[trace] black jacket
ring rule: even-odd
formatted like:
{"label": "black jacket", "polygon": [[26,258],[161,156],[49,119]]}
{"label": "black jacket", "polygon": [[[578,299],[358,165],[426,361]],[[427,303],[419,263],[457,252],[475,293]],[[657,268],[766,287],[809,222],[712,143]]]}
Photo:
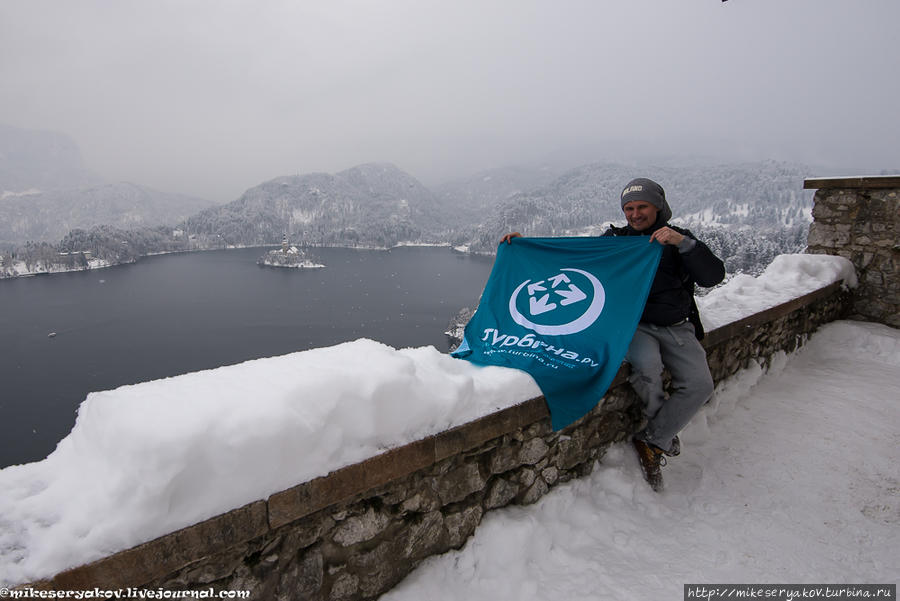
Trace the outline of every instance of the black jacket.
{"label": "black jacket", "polygon": [[688,318],[694,326],[697,338],[702,340],[704,333],[694,296],[695,284],[707,287],[716,285],[724,279],[725,271],[723,262],[703,243],[698,240],[689,230],[669,225],[665,222],[657,223],[643,231],[637,231],[629,226],[620,228],[611,225],[603,235],[608,236],[648,236],[662,227],[667,226],[696,242],[693,248],[682,254],[676,246],[664,245],[660,262],[650,290],[641,321],[656,325],[665,326],[676,324]]}

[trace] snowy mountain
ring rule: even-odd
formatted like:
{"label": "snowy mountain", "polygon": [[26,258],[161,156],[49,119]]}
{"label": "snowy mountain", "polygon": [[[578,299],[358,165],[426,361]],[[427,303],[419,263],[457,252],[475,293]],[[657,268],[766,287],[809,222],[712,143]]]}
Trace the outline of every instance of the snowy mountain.
{"label": "snowy mountain", "polygon": [[641,166],[600,163],[584,165],[571,170],[543,186],[511,196],[487,214],[473,230],[467,244],[472,251],[493,252],[504,232],[519,231],[528,236],[599,235],[610,223],[625,224],[618,198],[622,187],[633,177],[649,177],[663,185],[674,214],[673,223],[689,228],[707,242],[725,260],[730,272],[756,272],[777,254],[801,251],[805,246],[806,233],[811,219],[812,191],[803,190],[803,179],[809,175],[809,169],[800,165],[770,161],[729,165],[657,166]]}
{"label": "snowy mountain", "polygon": [[442,205],[454,207],[451,222],[447,223],[452,229],[464,232],[471,230],[472,224],[479,223],[486,211],[492,210],[514,195],[535,189],[548,184],[558,177],[566,169],[547,164],[541,165],[516,165],[482,171],[473,175],[446,182],[433,188],[435,194]]}
{"label": "snowy mountain", "polygon": [[334,174],[319,173],[275,178],[248,190],[235,202],[206,210],[188,219],[180,227],[202,246],[214,245],[217,239],[228,245],[247,246],[277,243],[285,233],[291,240],[304,245],[337,245],[387,247],[406,241],[434,241],[446,210],[442,210],[435,195],[417,180],[389,163],[369,163]]}
{"label": "snowy mountain", "polygon": [[[367,163],[335,174],[317,173],[279,177],[255,186],[229,204],[211,207],[187,217],[188,211],[204,201],[150,191],[131,184],[113,184],[85,189],[9,195],[0,200],[0,241],[59,240],[69,229],[79,235],[68,237],[63,251],[80,251],[77,241],[89,241],[94,256],[112,262],[135,259],[136,248],[152,252],[277,244],[285,234],[299,246],[340,246],[384,248],[407,242],[447,243],[493,254],[502,235],[517,230],[528,236],[600,235],[610,223],[624,224],[618,198],[622,186],[636,176],[647,176],[663,184],[675,216],[672,223],[688,227],[725,260],[727,272],[758,274],[776,255],[804,250],[814,193],[802,189],[810,168],[795,164],[765,161],[754,163],[716,165],[690,164],[634,165],[592,163],[561,172],[552,168],[511,167],[483,172],[429,189],[411,175],[388,163]],[[36,249],[16,249],[20,259],[34,259]],[[131,253],[121,254],[121,240],[128,240]],[[40,249],[41,257],[52,257],[52,248]],[[103,240],[118,240],[112,247]],[[168,234],[159,226],[168,223]],[[99,223],[109,230],[96,230]]]}
{"label": "snowy mountain", "polygon": [[788,227],[799,224],[807,226],[811,219],[812,192],[803,190],[803,180],[810,171],[799,165],[767,161],[758,163],[688,167],[630,166],[602,163],[585,165],[567,172],[545,186],[515,195],[500,204],[493,215],[482,223],[471,239],[475,250],[492,250],[503,233],[515,230],[531,236],[575,234],[587,229],[602,230],[609,223],[624,223],[618,198],[622,187],[632,178],[642,176],[657,180],[664,188],[675,217],[672,222],[689,227],[721,225],[763,227]]}
{"label": "snowy mountain", "polygon": [[135,184],[121,182],[81,188],[60,189],[3,195],[0,199],[0,243],[22,243],[30,240],[57,242],[72,230],[105,225],[125,229],[157,226],[177,222],[214,203],[185,195],[163,192]]}

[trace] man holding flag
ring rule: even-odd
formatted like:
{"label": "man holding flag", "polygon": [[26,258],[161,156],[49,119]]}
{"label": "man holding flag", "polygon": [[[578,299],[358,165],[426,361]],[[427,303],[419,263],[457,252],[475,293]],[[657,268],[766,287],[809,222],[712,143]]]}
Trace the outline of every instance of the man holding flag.
{"label": "man holding flag", "polygon": [[[629,380],[642,402],[647,425],[632,438],[645,478],[655,491],[662,488],[661,466],[665,463],[665,456],[679,455],[680,445],[677,434],[712,395],[713,384],[704,349],[699,341],[704,335],[693,293],[695,284],[713,286],[724,280],[725,272],[723,262],[688,230],[669,225],[672,214],[663,189],[657,182],[644,178],[629,181],[619,199],[628,225],[622,228],[610,226],[603,236],[624,237],[662,245],[662,252],[648,293],[636,294],[635,302],[643,303],[643,309],[625,354],[625,360],[631,364],[632,372]],[[670,394],[664,389],[662,375],[664,367],[671,373]],[[509,244],[522,234],[515,232],[502,237],[502,242]]]}
{"label": "man holding flag", "polygon": [[[712,396],[713,384],[704,349],[700,343],[704,333],[693,294],[695,283],[707,287],[720,283],[725,277],[724,265],[705,244],[697,240],[690,231],[668,225],[672,214],[662,187],[650,179],[638,178],[625,185],[620,200],[628,224],[622,228],[610,226],[603,236],[645,236],[664,245],[663,252],[640,322],[626,354],[632,370],[629,380],[643,402],[647,425],[633,440],[646,478],[654,490],[663,486],[660,468],[664,455],[675,456],[681,451],[677,434]],[[667,368],[672,376],[671,393],[667,395],[662,382],[662,368]]]}

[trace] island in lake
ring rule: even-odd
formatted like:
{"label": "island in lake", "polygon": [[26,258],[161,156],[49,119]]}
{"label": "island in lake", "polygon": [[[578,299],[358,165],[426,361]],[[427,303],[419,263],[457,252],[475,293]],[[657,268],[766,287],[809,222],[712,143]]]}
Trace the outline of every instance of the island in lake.
{"label": "island in lake", "polygon": [[282,245],[280,249],[275,249],[268,252],[263,256],[258,259],[257,263],[262,266],[290,268],[313,269],[322,268],[326,266],[317,262],[306,252],[293,245],[290,245],[285,234],[282,240]]}

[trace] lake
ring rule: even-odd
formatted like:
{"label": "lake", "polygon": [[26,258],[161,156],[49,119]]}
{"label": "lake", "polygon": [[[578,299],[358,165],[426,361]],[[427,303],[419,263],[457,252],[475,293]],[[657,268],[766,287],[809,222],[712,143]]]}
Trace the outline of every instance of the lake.
{"label": "lake", "polygon": [[450,351],[445,331],[451,318],[463,307],[474,307],[491,270],[493,258],[459,254],[447,248],[401,247],[386,251],[328,248],[312,250],[313,256],[327,267],[313,270],[260,267],[255,262],[267,249],[239,249],[147,257],[134,264],[89,271],[0,280],[0,467],[43,459],[72,428],[79,403],[90,392],[358,339],[370,338],[398,348],[432,345],[442,351]]}

